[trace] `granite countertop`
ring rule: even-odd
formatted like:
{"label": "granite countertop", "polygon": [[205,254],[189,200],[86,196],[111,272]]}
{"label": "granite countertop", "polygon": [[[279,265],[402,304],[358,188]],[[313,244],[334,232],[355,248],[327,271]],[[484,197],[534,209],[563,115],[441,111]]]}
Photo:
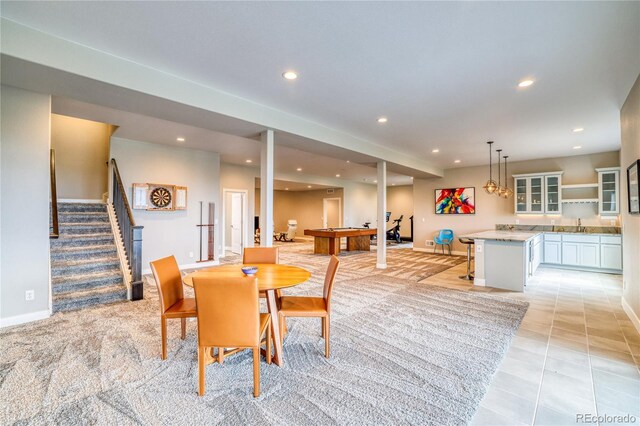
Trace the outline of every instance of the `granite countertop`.
{"label": "granite countertop", "polygon": [[479,239],[486,240],[504,241],[525,242],[541,234],[541,232],[532,232],[512,231],[492,230],[483,231],[469,234],[462,235],[461,238]]}
{"label": "granite countertop", "polygon": [[581,227],[579,231],[577,226],[567,225],[526,225],[496,224],[496,230],[501,231],[519,231],[534,232],[557,233],[573,233],[593,235],[612,235],[621,234],[621,228],[618,226],[587,226]]}

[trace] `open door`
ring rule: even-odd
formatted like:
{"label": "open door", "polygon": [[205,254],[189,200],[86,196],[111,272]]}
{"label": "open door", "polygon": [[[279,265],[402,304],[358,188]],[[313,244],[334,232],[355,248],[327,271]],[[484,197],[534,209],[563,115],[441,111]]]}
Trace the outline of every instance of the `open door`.
{"label": "open door", "polygon": [[342,226],[341,213],[341,198],[324,198],[323,201],[323,228],[339,228]]}
{"label": "open door", "polygon": [[244,193],[231,193],[231,252],[241,255],[243,246],[243,221],[244,213],[243,209],[244,201]]}

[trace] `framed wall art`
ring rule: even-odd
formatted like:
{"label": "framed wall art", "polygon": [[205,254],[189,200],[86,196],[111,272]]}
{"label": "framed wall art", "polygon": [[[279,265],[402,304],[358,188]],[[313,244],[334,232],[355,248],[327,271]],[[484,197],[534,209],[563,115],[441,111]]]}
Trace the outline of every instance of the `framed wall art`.
{"label": "framed wall art", "polygon": [[475,214],[476,210],[475,201],[475,187],[462,187],[456,188],[435,189],[435,213],[437,214],[466,215]]}
{"label": "framed wall art", "polygon": [[630,214],[640,214],[640,202],[639,179],[640,159],[634,162],[627,168],[628,210]]}

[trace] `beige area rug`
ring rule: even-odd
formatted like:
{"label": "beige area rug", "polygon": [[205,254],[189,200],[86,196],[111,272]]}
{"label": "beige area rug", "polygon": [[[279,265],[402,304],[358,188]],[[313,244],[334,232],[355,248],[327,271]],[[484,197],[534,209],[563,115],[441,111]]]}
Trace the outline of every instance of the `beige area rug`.
{"label": "beige area rug", "polygon": [[[197,397],[196,322],[189,322],[187,340],[179,340],[179,320],[169,324],[168,360],[160,361],[159,307],[154,283],[147,277],[144,300],[55,315],[44,321],[3,330],[0,335],[0,425],[13,424],[136,424],[140,425],[261,424],[292,425],[317,424],[466,424],[471,420],[527,308],[527,304],[490,295],[454,290],[416,283],[419,278],[459,263],[463,259],[401,250],[389,251],[388,270],[375,270],[375,253],[343,256],[334,291],[332,321],[332,358],[324,358],[319,319],[289,319],[290,332],[284,344],[284,367],[261,364],[262,396],[252,398],[252,361],[249,351],[228,358],[222,366],[215,364],[207,367],[207,395]],[[287,293],[320,295],[328,257],[302,253],[302,244],[283,248],[280,261],[305,267],[312,271],[312,279]]]}

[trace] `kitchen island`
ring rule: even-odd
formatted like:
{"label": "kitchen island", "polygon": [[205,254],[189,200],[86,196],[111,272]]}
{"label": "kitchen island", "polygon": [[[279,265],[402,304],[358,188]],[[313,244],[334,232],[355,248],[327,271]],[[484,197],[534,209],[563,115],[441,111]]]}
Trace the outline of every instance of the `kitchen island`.
{"label": "kitchen island", "polygon": [[463,235],[462,238],[469,238],[474,240],[475,248],[475,276],[474,285],[491,287],[513,291],[523,292],[529,279],[535,272],[542,259],[542,246],[543,234],[539,232],[505,231],[491,230]]}

